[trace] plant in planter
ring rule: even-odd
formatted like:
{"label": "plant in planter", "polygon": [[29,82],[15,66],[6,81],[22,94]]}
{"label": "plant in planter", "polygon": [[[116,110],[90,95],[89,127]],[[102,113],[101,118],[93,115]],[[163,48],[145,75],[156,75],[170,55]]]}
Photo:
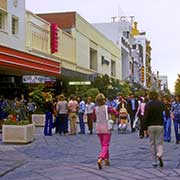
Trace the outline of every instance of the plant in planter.
{"label": "plant in planter", "polygon": [[[8,113],[7,120],[4,120],[4,122],[2,126],[2,141],[5,143],[27,143],[31,142],[34,138],[34,124],[30,123],[31,122],[27,119],[20,119],[20,103],[21,102],[17,101],[14,103],[13,101],[9,101],[6,106],[5,111]],[[15,104],[17,105],[14,105]]]}
{"label": "plant in planter", "polygon": [[10,117],[4,122],[4,124],[2,126],[2,139],[3,143],[28,143],[32,141],[33,141],[34,137],[34,124],[29,124],[31,123],[27,120],[16,121]]}
{"label": "plant in planter", "polygon": [[45,113],[45,105],[47,101],[51,101],[53,100],[53,96],[52,96],[51,92],[45,92],[43,91],[44,87],[42,84],[41,84],[34,88],[34,89],[30,94],[29,93],[30,97],[32,97],[37,106],[37,110],[32,114],[32,122],[37,126],[44,126],[45,124],[45,119],[46,117],[44,113]]}
{"label": "plant in planter", "polygon": [[41,84],[40,84],[34,88],[32,92],[29,93],[29,96],[33,99],[37,106],[36,113],[39,114],[43,114],[44,112],[45,96],[44,98],[43,92],[44,86]]}
{"label": "plant in planter", "polygon": [[16,119],[16,117],[17,113],[15,108],[14,103],[12,100],[8,100],[5,107],[4,106],[3,111],[7,113],[8,117],[7,115],[7,119],[10,119],[15,121]]}

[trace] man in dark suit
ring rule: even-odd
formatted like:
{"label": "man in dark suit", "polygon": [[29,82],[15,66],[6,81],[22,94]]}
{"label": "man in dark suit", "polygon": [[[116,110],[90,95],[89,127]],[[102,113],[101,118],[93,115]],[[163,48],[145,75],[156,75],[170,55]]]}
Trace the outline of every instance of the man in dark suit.
{"label": "man in dark suit", "polygon": [[135,117],[138,107],[139,103],[138,105],[138,101],[134,96],[134,94],[130,94],[130,96],[128,102],[128,106],[127,107],[130,118],[131,128],[131,132],[135,132],[135,128],[133,128],[133,123],[135,119]]}

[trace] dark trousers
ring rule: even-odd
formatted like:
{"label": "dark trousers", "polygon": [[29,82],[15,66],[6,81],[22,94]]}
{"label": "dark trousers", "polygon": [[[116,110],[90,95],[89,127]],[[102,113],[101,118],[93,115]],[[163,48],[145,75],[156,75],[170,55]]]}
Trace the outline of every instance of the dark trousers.
{"label": "dark trousers", "polygon": [[134,127],[133,129],[133,125],[135,118],[136,110],[132,110],[130,113],[130,116],[131,128],[132,131],[135,131]]}
{"label": "dark trousers", "polygon": [[56,125],[57,131],[55,131],[61,134],[62,133],[65,133],[63,134],[67,133],[67,127],[65,126],[67,126],[66,122],[68,118],[67,119],[67,114],[58,114],[57,118],[56,119],[57,123],[56,121]]}
{"label": "dark trousers", "polygon": [[180,141],[180,119],[174,119],[174,127],[175,133],[176,141]]}
{"label": "dark trousers", "polygon": [[140,115],[139,118],[140,122],[140,126],[139,135],[140,136],[144,137],[144,131],[148,129],[145,128],[145,124],[144,119],[142,115]]}
{"label": "dark trousers", "polygon": [[91,114],[87,114],[87,117],[88,127],[91,134],[93,130],[93,113],[89,113]]}
{"label": "dark trousers", "polygon": [[45,121],[44,134],[46,136],[52,136],[52,132],[53,122],[53,117],[51,112],[46,112],[46,117]]}
{"label": "dark trousers", "polygon": [[78,113],[79,120],[80,130],[81,133],[85,134],[85,130],[84,117],[84,113]]}

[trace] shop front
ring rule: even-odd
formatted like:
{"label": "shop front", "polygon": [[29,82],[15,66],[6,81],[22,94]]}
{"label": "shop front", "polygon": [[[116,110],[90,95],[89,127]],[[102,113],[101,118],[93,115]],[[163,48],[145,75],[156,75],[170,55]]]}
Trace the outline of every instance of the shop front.
{"label": "shop front", "polygon": [[23,82],[23,77],[42,77],[47,80],[49,76],[52,78],[54,83],[54,78],[56,79],[60,78],[61,72],[61,65],[60,61],[50,59],[43,57],[38,56],[24,52],[13,49],[3,46],[0,45],[0,94],[3,95],[10,95],[18,93],[15,91],[18,91],[24,93],[25,90],[29,83],[27,83]]}

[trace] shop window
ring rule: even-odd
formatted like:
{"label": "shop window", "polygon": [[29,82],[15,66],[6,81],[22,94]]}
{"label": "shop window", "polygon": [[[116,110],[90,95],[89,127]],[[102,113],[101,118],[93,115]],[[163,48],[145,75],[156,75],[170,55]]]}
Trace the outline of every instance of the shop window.
{"label": "shop window", "polygon": [[0,10],[0,30],[6,30],[7,28],[7,13],[4,11]]}
{"label": "shop window", "polygon": [[93,49],[90,48],[90,69],[97,71],[97,51]]}
{"label": "shop window", "polygon": [[12,19],[12,33],[13,35],[17,35],[18,33],[19,19],[17,17],[13,16]]}

